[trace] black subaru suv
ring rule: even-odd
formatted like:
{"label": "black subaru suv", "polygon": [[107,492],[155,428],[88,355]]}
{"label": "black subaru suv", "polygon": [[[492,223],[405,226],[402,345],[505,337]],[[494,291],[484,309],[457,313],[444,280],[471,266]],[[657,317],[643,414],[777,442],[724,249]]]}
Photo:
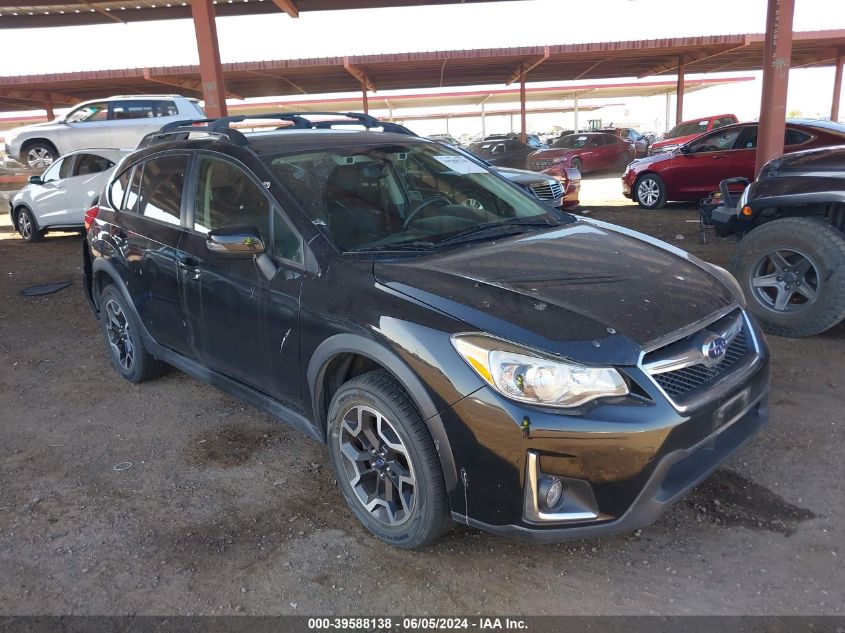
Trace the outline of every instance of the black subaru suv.
{"label": "black subaru suv", "polygon": [[119,165],[97,206],[87,211],[83,253],[86,288],[117,372],[136,383],[157,375],[165,362],[234,395],[327,444],[339,487],[352,511],[371,532],[399,548],[413,548],[432,542],[455,521],[500,534],[550,541],[632,530],[652,522],[664,507],[708,475],[767,422],[768,351],[759,329],[745,310],[740,289],[728,273],[645,235],[551,209],[468,156],[363,114],[335,114],[316,122],[313,113],[265,115],[285,122],[285,129],[245,134],[233,127],[243,116],[168,125]]}

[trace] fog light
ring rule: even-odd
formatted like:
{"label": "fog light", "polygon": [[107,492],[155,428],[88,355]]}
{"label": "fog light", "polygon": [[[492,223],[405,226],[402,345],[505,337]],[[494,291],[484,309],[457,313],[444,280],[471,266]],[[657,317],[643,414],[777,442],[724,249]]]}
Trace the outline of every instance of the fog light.
{"label": "fog light", "polygon": [[747,216],[749,216],[753,215],[753,211],[750,206],[745,205],[741,210],[742,215]]}
{"label": "fog light", "polygon": [[548,508],[553,508],[557,505],[561,498],[563,490],[563,486],[560,479],[554,478],[554,479],[546,495],[546,504]]}

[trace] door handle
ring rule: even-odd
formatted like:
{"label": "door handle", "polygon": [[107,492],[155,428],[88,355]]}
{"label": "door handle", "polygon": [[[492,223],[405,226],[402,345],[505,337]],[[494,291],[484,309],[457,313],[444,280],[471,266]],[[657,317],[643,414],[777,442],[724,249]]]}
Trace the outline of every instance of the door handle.
{"label": "door handle", "polygon": [[716,155],[712,157],[715,160],[721,160],[726,158],[725,155]]}

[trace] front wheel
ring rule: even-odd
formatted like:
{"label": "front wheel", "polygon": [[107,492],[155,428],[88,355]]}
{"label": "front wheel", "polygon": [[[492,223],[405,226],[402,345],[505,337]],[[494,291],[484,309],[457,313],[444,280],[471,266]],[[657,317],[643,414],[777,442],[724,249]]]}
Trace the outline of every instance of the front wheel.
{"label": "front wheel", "polygon": [[654,174],[646,174],[638,178],[634,186],[634,198],[641,207],[649,209],[655,209],[663,207],[666,202],[666,189],[665,185],[660,177]]}
{"label": "front wheel", "polygon": [[845,238],[833,227],[821,219],[793,217],[771,221],[754,229],[739,242],[732,258],[731,269],[742,287],[750,309],[767,332],[788,337],[807,337],[824,331],[845,319]]}
{"label": "front wheel", "polygon": [[16,221],[18,231],[24,241],[29,242],[37,242],[43,240],[43,232],[39,229],[32,213],[28,208],[21,208],[18,212]]}
{"label": "front wheel", "polygon": [[430,544],[442,535],[451,523],[442,471],[433,441],[416,408],[401,385],[386,371],[378,370],[353,378],[340,387],[330,403],[328,425],[328,447],[340,490],[352,511],[368,530],[387,543],[402,549],[414,549]]}

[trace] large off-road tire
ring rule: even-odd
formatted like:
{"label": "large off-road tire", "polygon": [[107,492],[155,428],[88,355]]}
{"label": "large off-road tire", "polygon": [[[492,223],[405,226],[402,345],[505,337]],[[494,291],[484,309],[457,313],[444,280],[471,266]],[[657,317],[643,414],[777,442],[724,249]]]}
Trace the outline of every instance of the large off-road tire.
{"label": "large off-road tire", "polygon": [[443,475],[436,449],[427,428],[415,406],[402,386],[385,370],[377,370],[353,378],[340,387],[333,397],[329,410],[327,431],[329,451],[339,487],[351,510],[367,529],[384,541],[398,548],[413,549],[428,545],[440,537],[451,524]]}
{"label": "large off-road tire", "polygon": [[633,196],[636,201],[641,207],[649,209],[657,209],[665,206],[667,199],[667,194],[666,187],[662,179],[658,175],[651,173],[647,173],[638,177],[633,188]]}
{"label": "large off-road tire", "polygon": [[734,253],[731,264],[732,271],[742,287],[750,309],[767,332],[788,337],[807,337],[824,331],[845,319],[845,237],[836,229],[820,218],[791,217],[772,221],[755,228],[740,241]]}
{"label": "large off-road tire", "polygon": [[127,304],[122,294],[112,283],[105,287],[100,295],[100,321],[110,359],[115,370],[127,380],[133,383],[139,383],[161,374],[165,365],[151,355],[145,348],[140,333],[140,328],[132,310]]}

